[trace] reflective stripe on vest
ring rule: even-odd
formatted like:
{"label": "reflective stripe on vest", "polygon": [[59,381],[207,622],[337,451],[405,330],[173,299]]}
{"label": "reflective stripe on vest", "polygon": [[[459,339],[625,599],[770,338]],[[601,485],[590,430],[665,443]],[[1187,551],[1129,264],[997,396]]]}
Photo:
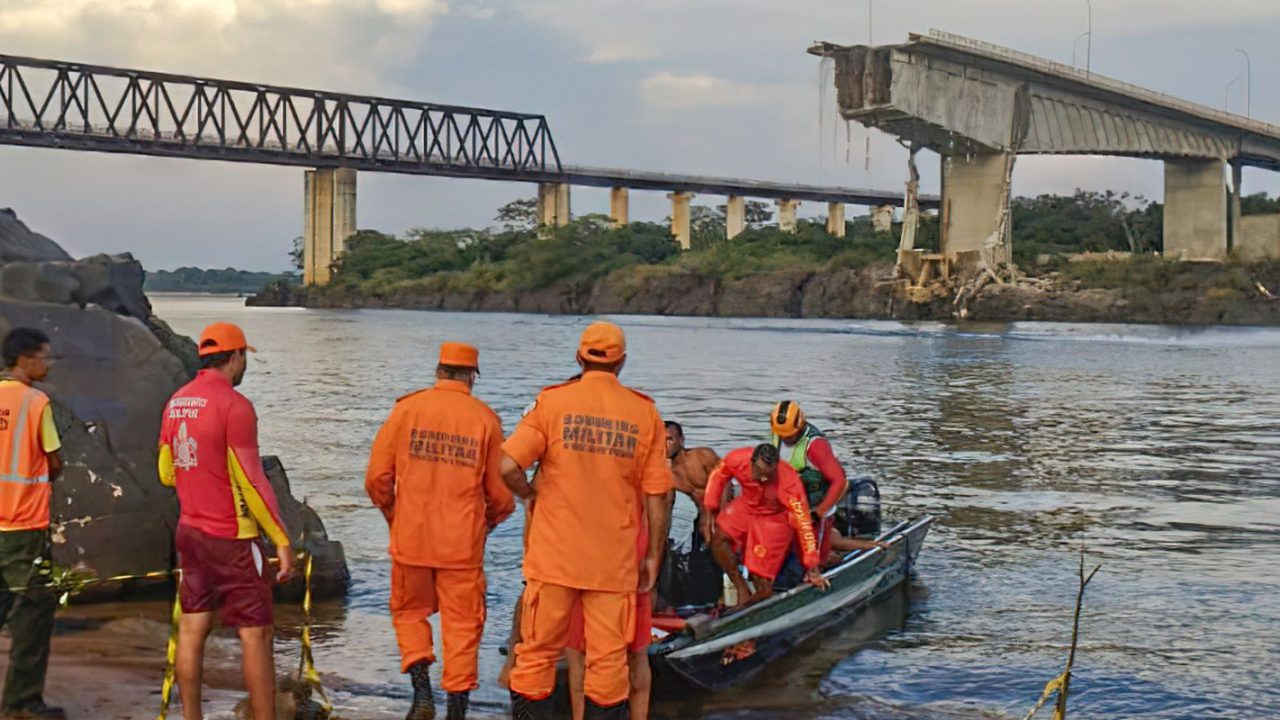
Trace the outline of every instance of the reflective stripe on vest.
{"label": "reflective stripe on vest", "polygon": [[4,416],[5,420],[12,419],[3,430],[11,434],[8,444],[0,445],[0,458],[8,451],[8,463],[0,461],[0,531],[35,529],[47,527],[49,523],[50,486],[47,462],[40,436],[42,416],[47,402],[39,391],[24,385],[18,388],[6,382],[0,392],[4,399],[3,405],[11,412],[16,404],[16,417]]}

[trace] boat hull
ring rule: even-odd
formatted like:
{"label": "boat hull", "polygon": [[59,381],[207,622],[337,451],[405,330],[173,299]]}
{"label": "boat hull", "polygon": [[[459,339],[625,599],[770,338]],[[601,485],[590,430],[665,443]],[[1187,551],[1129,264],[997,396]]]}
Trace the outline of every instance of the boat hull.
{"label": "boat hull", "polygon": [[841,624],[854,613],[899,587],[906,581],[934,518],[926,517],[899,524],[877,538],[889,544],[889,548],[860,552],[824,573],[832,587],[824,592],[807,585],[800,586],[744,610],[729,614],[656,644],[649,649],[659,680],[665,683],[672,675],[707,690],[720,690],[747,682],[769,665],[812,636]]}

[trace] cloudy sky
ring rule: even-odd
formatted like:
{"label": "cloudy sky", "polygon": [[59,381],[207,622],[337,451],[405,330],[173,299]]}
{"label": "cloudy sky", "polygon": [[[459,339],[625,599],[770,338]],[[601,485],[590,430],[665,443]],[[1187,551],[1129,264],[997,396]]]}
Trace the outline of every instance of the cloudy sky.
{"label": "cloudy sky", "polygon": [[[811,41],[866,42],[869,0],[115,0],[0,0],[0,52],[271,83],[544,113],[565,163],[898,189],[905,177],[905,156],[891,140],[866,130],[837,123],[819,61],[804,52]],[[190,265],[281,270],[292,239],[303,229],[301,169],[0,147],[0,207],[10,206],[35,229],[59,241],[76,255],[130,250],[152,269]],[[1252,115],[1280,123],[1280,2],[1265,0],[1093,0],[1092,70],[1199,102],[1244,113],[1245,93],[1244,61],[1237,47],[1252,54]],[[876,43],[904,41],[908,32],[937,27],[1071,63],[1074,45],[1083,63],[1087,0],[877,0],[870,29]],[[364,173],[359,177],[358,225],[394,233],[410,227],[487,226],[497,205],[532,194],[532,186]],[[1015,178],[1017,194],[1111,188],[1160,198],[1163,175],[1158,162],[1093,158],[1028,158],[1020,161]],[[669,210],[660,194],[633,193],[633,219],[661,220]],[[608,192],[576,189],[573,212],[605,212]],[[1280,177],[1248,170],[1245,191],[1280,192]],[[936,157],[925,158],[925,191],[937,191]]]}

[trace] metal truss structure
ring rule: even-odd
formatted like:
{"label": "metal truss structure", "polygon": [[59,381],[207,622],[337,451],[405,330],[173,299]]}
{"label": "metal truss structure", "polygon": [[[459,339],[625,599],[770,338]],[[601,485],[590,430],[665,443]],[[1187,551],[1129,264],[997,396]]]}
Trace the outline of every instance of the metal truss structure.
{"label": "metal truss structure", "polygon": [[0,144],[313,167],[339,167],[375,171],[519,181],[557,181],[564,177],[556,147],[544,116],[468,107],[452,106],[0,55]]}

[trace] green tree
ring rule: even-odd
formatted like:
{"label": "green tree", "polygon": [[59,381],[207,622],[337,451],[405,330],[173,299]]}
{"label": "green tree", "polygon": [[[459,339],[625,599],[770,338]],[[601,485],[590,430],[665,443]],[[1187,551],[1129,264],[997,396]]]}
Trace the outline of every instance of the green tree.
{"label": "green tree", "polygon": [[526,231],[533,230],[537,225],[537,202],[535,198],[515,200],[504,205],[498,209],[495,221],[508,231]]}

